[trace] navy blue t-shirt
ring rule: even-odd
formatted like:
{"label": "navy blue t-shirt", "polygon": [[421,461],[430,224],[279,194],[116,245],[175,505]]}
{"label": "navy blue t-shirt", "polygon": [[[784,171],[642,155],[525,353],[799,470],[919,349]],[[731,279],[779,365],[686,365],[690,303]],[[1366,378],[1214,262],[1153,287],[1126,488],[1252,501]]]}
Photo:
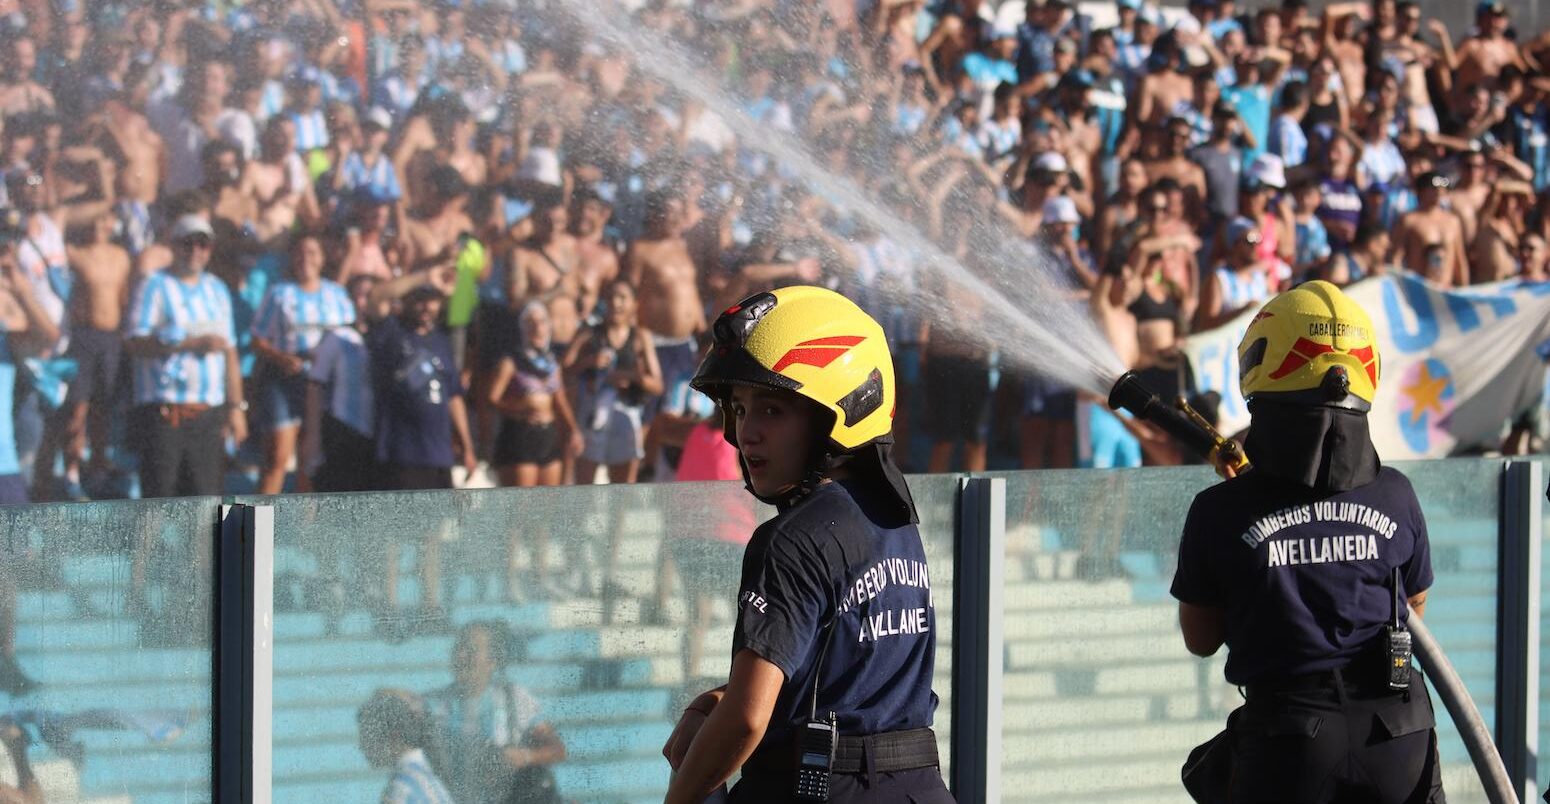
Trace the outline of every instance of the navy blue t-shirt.
{"label": "navy blue t-shirt", "polygon": [[[1399,471],[1384,466],[1370,484],[1342,493],[1321,492],[1251,472],[1197,494],[1185,523],[1171,594],[1182,602],[1224,610],[1226,618],[1226,680],[1239,686],[1274,677],[1326,670],[1345,665],[1370,646],[1393,616],[1393,569],[1400,568],[1402,600],[1429,588],[1433,581],[1426,524],[1410,481]],[[1401,605],[1401,622],[1408,615]]]}
{"label": "navy blue t-shirt", "polygon": [[451,418],[448,404],[451,398],[464,394],[447,334],[437,330],[421,335],[406,327],[396,318],[388,318],[375,325],[367,334],[372,376],[377,404],[377,459],[390,466],[451,467],[454,462]]}
{"label": "navy blue t-shirt", "polygon": [[827,483],[755,531],[744,555],[732,654],[746,648],[779,667],[785,676],[763,745],[788,746],[793,729],[809,715],[814,672],[826,637],[824,626],[832,620],[836,625],[819,675],[818,713],[835,712],[841,735],[864,735],[931,726],[937,699],[932,690],[936,623],[930,579],[920,534],[915,525],[885,530],[872,522],[840,483]]}

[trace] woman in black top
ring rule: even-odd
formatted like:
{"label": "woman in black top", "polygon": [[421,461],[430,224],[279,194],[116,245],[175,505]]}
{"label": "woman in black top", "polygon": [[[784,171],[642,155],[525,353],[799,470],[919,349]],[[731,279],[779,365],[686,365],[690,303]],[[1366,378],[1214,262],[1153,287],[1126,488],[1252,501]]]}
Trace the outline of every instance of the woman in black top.
{"label": "woman in black top", "polygon": [[576,389],[576,415],[585,445],[576,464],[576,477],[581,484],[593,483],[598,467],[606,465],[609,483],[634,483],[643,454],[643,428],[642,413],[647,399],[663,392],[661,372],[648,334],[637,326],[637,301],[635,289],[627,280],[616,279],[605,288],[603,322],[588,329],[572,343],[564,362],[566,373]]}

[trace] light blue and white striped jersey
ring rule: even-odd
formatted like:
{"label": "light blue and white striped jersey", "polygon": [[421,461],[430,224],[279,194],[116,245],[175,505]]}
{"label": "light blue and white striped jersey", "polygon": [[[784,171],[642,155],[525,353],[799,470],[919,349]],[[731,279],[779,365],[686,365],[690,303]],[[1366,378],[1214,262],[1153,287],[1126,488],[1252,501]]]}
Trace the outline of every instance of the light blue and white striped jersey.
{"label": "light blue and white striped jersey", "polygon": [[298,152],[305,153],[316,149],[325,148],[329,145],[329,135],[326,116],[322,108],[308,112],[293,111],[289,115],[294,124],[296,132],[295,145]]}
{"label": "light blue and white striped jersey", "polygon": [[370,373],[369,356],[361,333],[351,326],[335,328],[326,334],[313,353],[310,380],[329,389],[329,413],[335,419],[367,437],[374,435],[375,400]]}
{"label": "light blue and white striped jersey", "polygon": [[1269,280],[1266,272],[1256,270],[1243,275],[1224,264],[1217,267],[1215,274],[1221,289],[1222,310],[1237,310],[1251,305],[1268,301],[1272,294]]}
{"label": "light blue and white striped jersey", "polygon": [[412,749],[399,758],[394,774],[381,798],[382,804],[455,804],[452,796],[430,766],[422,749]]}
{"label": "light blue and white striped jersey", "polygon": [[292,355],[309,355],[330,329],[355,323],[355,308],[347,292],[337,283],[324,279],[317,291],[309,293],[293,282],[283,282],[272,287],[261,302],[252,326],[252,334],[269,342],[271,346]]}
{"label": "light blue and white striped jersey", "polygon": [[[157,337],[172,343],[203,335],[219,335],[230,344],[236,344],[232,299],[227,287],[221,280],[203,273],[193,285],[184,283],[168,272],[159,272],[148,277],[141,286],[130,308],[127,337]],[[135,404],[161,403],[221,405],[226,401],[226,356],[224,352],[200,353],[180,351],[162,356],[132,358]]]}
{"label": "light blue and white striped jersey", "polygon": [[265,124],[272,117],[282,112],[285,106],[286,96],[283,83],[277,80],[271,79],[263,83],[257,119],[260,125]]}
{"label": "light blue and white striped jersey", "polygon": [[376,197],[398,199],[402,197],[402,189],[395,169],[390,159],[384,154],[380,155],[372,165],[368,166],[360,152],[352,151],[346,158],[342,166],[344,186],[343,191],[348,194],[364,186],[373,187]]}
{"label": "light blue and white striped jersey", "polygon": [[373,105],[386,109],[397,120],[403,118],[414,104],[426,83],[425,79],[408,80],[397,72],[379,81],[372,94]]}
{"label": "light blue and white striped jersey", "polygon": [[323,99],[325,104],[337,102],[343,102],[354,108],[359,108],[361,103],[361,89],[358,83],[353,77],[337,75],[331,72],[323,72],[320,76],[320,82],[323,92]]}

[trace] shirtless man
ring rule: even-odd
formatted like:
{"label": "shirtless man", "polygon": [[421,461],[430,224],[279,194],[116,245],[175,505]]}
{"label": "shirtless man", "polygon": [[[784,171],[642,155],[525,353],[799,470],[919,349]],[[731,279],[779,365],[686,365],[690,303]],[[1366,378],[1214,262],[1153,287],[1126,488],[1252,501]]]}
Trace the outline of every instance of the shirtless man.
{"label": "shirtless man", "polygon": [[70,339],[68,354],[78,364],[77,378],[71,383],[62,413],[66,426],[64,496],[69,499],[83,499],[81,467],[88,438],[92,449],[88,476],[102,477],[112,469],[109,459],[110,419],[118,389],[122,345],[121,328],[123,314],[129,300],[131,262],[128,252],[113,242],[115,219],[110,213],[99,215],[92,228],[92,239],[84,245],[66,247],[69,266],[76,279],[69,301]]}
{"label": "shirtless man", "polygon": [[3,55],[0,59],[0,113],[8,118],[23,113],[55,109],[55,100],[51,92],[32,78],[37,68],[37,46],[31,36],[24,34],[12,36],[4,46]]}
{"label": "shirtless man", "polygon": [[266,125],[262,140],[260,157],[245,165],[239,190],[257,204],[256,214],[251,223],[258,240],[276,251],[283,248],[285,239],[298,221],[316,221],[317,203],[306,167],[295,151],[295,122],[286,116],[274,116]]}
{"label": "shirtless man", "polygon": [[1193,82],[1190,76],[1178,70],[1177,65],[1183,58],[1175,35],[1162,37],[1154,45],[1153,56],[1160,65],[1150,71],[1142,78],[1138,89],[1139,99],[1132,107],[1134,114],[1131,123],[1138,131],[1154,130],[1165,123],[1178,105],[1190,101],[1194,92]]}
{"label": "shirtless man", "polygon": [[1440,174],[1429,172],[1421,176],[1417,182],[1417,209],[1402,216],[1395,233],[1402,265],[1441,287],[1462,287],[1469,283],[1469,270],[1465,255],[1463,226],[1456,213],[1441,206],[1443,193],[1449,186],[1449,180]]}
{"label": "shirtless man", "polygon": [[417,271],[454,258],[458,237],[475,233],[475,226],[467,211],[469,190],[461,175],[454,167],[442,166],[435,169],[429,177],[430,197],[421,201],[419,210],[405,218],[403,231],[408,270]]}
{"label": "shirtless man", "polygon": [[1500,1],[1481,5],[1477,14],[1478,33],[1464,42],[1457,50],[1452,105],[1455,110],[1461,107],[1461,92],[1481,84],[1494,82],[1505,66],[1514,65],[1526,72],[1530,70],[1514,41],[1506,36],[1510,22],[1505,6]]}
{"label": "shirtless man", "polygon": [[404,263],[408,270],[416,271],[440,265],[455,264],[458,268],[453,291],[446,305],[447,323],[451,330],[454,356],[460,369],[466,369],[467,333],[477,295],[477,285],[488,277],[491,265],[487,252],[482,262],[477,265],[459,261],[464,237],[473,238],[479,233],[468,211],[469,189],[459,171],[451,166],[442,165],[433,169],[427,179],[431,197],[418,199],[420,208],[415,215],[406,216],[402,230]]}
{"label": "shirtless man", "polygon": [[577,240],[568,232],[569,214],[561,196],[557,193],[535,212],[535,228],[532,238],[513,249],[510,261],[508,296],[516,310],[531,299],[543,303],[550,313],[552,343],[561,355],[574,339],[581,325],[578,303],[580,294],[579,275],[580,256]]}
{"label": "shirtless man", "polygon": [[1418,5],[1408,0],[1399,4],[1398,9],[1396,36],[1383,44],[1384,56],[1397,60],[1404,70],[1401,86],[1404,104],[1408,112],[1411,127],[1422,132],[1435,134],[1440,132],[1440,123],[1428,89],[1428,75],[1435,76],[1441,89],[1446,93],[1452,89],[1452,66],[1456,57],[1452,51],[1452,43],[1445,25],[1440,19],[1432,19],[1429,23],[1430,30],[1439,40],[1441,47],[1440,53],[1420,37],[1423,15]]}
{"label": "shirtless man", "polygon": [[572,199],[572,233],[576,239],[578,258],[577,276],[580,309],[584,317],[589,317],[597,311],[602,289],[620,274],[620,264],[616,250],[606,238],[606,227],[613,213],[612,205],[588,188],[581,188],[574,193]]}
{"label": "shirtless man", "polygon": [[682,234],[685,205],[682,198],[668,191],[656,191],[646,196],[642,236],[630,245],[623,262],[623,275],[637,288],[639,301],[639,321],[653,336],[665,387],[669,388],[689,378],[695,370],[698,357],[696,337],[706,329],[705,310],[699,292],[695,267]]}
{"label": "shirtless man", "polygon": [[1332,3],[1322,11],[1320,29],[1324,49],[1335,62],[1349,104],[1355,105],[1360,102],[1364,93],[1367,67],[1363,48],[1355,33],[1360,24],[1371,16],[1371,6],[1365,2]]}
{"label": "shirtless man", "polygon": [[151,127],[147,118],[120,99],[110,98],[102,105],[101,122],[108,139],[104,146],[117,165],[117,202],[115,213],[122,227],[118,242],[126,248],[132,257],[137,257],[152,241],[150,208],[159,198],[166,157],[166,149],[163,140]]}
{"label": "shirtless man", "polygon": [[378,192],[372,185],[362,185],[356,189],[352,199],[350,213],[354,223],[346,231],[346,253],[340,264],[339,284],[344,285],[357,276],[372,276],[381,282],[397,277],[397,251],[386,244],[386,230],[392,216],[392,201]]}
{"label": "shirtless man", "polygon": [[1206,196],[1206,184],[1204,170],[1188,157],[1192,126],[1182,117],[1170,117],[1165,128],[1165,137],[1161,144],[1158,158],[1143,162],[1149,182],[1154,183],[1165,178],[1171,178],[1183,188],[1186,200],[1185,215],[1192,223],[1204,220],[1204,200]]}

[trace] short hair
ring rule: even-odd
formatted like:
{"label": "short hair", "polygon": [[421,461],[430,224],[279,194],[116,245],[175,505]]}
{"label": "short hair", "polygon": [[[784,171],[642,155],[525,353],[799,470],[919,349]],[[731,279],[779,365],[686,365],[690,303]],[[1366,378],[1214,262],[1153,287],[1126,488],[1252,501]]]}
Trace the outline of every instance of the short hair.
{"label": "short hair", "polygon": [[1293,80],[1283,86],[1280,104],[1281,110],[1292,110],[1308,102],[1308,86],[1304,81]]}
{"label": "short hair", "polygon": [[456,198],[468,192],[468,186],[461,173],[455,168],[449,165],[444,165],[434,168],[429,177],[429,182],[439,197],[445,199]]}
{"label": "short hair", "polygon": [[416,695],[405,690],[379,689],[357,710],[357,721],[363,737],[369,741],[393,739],[413,747],[425,747],[430,741],[430,719],[423,703]]}
{"label": "short hair", "polygon": [[1385,227],[1377,223],[1367,222],[1358,226],[1352,240],[1352,246],[1361,247],[1369,244],[1381,235],[1387,235],[1388,231]]}
{"label": "short hair", "polygon": [[682,198],[682,193],[674,188],[661,188],[648,193],[644,199],[643,216],[646,220],[658,220],[665,216],[671,203]]}
{"label": "short hair", "polygon": [[[456,643],[461,644],[476,632],[483,631],[488,636],[488,647],[491,660],[497,669],[505,669],[514,660],[517,650],[517,638],[509,623],[498,618],[472,621],[462,626],[457,635]],[[522,318],[537,313],[529,313],[528,309],[535,305],[547,313],[547,308],[540,302],[532,301],[522,307]]]}

